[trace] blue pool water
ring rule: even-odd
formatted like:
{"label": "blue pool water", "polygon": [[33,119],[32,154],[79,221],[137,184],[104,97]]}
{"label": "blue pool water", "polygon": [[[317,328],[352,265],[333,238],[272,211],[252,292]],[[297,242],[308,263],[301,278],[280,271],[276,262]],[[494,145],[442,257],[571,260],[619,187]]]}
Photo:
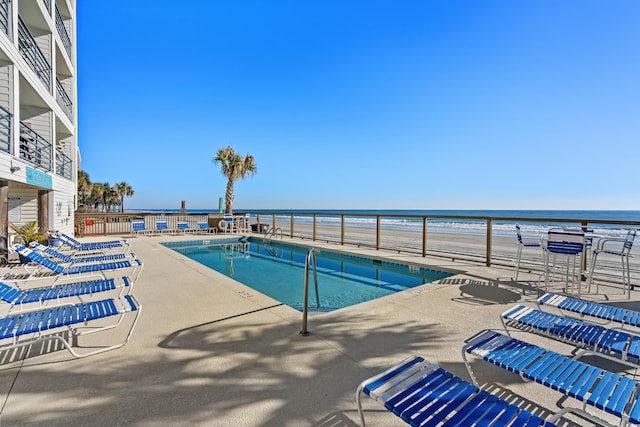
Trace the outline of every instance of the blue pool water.
{"label": "blue pool water", "polygon": [[[303,299],[304,268],[307,248],[276,242],[266,245],[259,239],[251,239],[244,242],[236,240],[215,240],[205,240],[163,243],[165,246],[285,304],[302,311]],[[438,280],[452,275],[452,273],[336,252],[315,249],[320,307],[316,301],[313,274],[309,273],[309,310],[329,311],[357,304]]]}

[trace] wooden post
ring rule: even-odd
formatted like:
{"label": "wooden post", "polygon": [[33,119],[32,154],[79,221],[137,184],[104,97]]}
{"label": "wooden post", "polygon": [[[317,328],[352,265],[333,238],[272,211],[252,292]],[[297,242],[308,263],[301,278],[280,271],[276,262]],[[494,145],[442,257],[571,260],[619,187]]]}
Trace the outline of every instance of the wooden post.
{"label": "wooden post", "polygon": [[0,255],[5,257],[5,262],[8,262],[8,216],[8,181],[2,180],[0,183],[0,247],[1,250]]}
{"label": "wooden post", "polygon": [[427,250],[427,217],[423,217],[422,236],[422,256],[426,258]]}
{"label": "wooden post", "polygon": [[312,240],[315,241],[316,239],[316,225],[317,215],[315,212],[313,215],[313,235]]}
{"label": "wooden post", "polygon": [[492,246],[492,219],[487,219],[487,228],[486,233],[487,231],[486,240],[486,266],[491,266]]}
{"label": "wooden post", "polygon": [[49,190],[39,190],[38,193],[38,225],[42,234],[49,230],[49,206],[48,202],[49,198]]}

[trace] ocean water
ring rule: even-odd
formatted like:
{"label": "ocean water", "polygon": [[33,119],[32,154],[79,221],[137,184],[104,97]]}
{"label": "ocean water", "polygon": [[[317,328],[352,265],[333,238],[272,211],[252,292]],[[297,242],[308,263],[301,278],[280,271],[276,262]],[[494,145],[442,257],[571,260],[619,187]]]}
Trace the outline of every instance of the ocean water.
{"label": "ocean water", "polygon": [[[276,215],[276,221],[288,222],[293,212],[296,224],[313,224],[313,213],[317,214],[316,220],[318,226],[340,226],[341,214],[345,214],[345,227],[376,228],[376,217],[358,215],[380,215],[381,228],[388,230],[409,231],[419,232],[422,228],[422,216],[428,216],[428,228],[430,232],[485,235],[486,221],[465,219],[459,216],[493,217],[493,231],[495,236],[513,236],[515,232],[514,225],[516,221],[508,218],[524,218],[531,221],[519,221],[524,237],[537,237],[546,232],[551,226],[576,226],[580,224],[570,220],[627,221],[638,223],[631,225],[601,224],[590,224],[595,233],[612,237],[624,237],[629,228],[640,228],[640,211],[621,210],[455,210],[293,210],[238,210],[238,212],[249,212],[254,221],[259,212],[262,222],[270,222],[272,213]],[[177,213],[180,209],[153,209],[145,210],[126,210],[132,212]],[[187,209],[187,213],[201,213],[216,212],[215,210],[197,209]],[[412,218],[402,218],[403,215],[414,215],[420,217]]]}

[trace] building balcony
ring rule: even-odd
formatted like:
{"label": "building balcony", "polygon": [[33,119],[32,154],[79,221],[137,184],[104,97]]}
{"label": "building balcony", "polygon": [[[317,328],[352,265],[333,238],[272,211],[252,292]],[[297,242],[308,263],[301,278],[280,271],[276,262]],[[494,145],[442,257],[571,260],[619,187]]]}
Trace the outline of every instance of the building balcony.
{"label": "building balcony", "polygon": [[9,35],[9,6],[10,0],[0,0],[0,31],[3,31],[7,35]]}
{"label": "building balcony", "polygon": [[51,0],[43,0],[43,5],[44,3],[46,9],[50,14],[51,10]]}
{"label": "building balcony", "polygon": [[52,144],[36,132],[23,122],[20,122],[20,138],[19,157],[37,168],[47,172],[51,171],[52,149]]}
{"label": "building balcony", "polygon": [[56,27],[63,45],[64,45],[66,51],[68,55],[69,59],[72,59],[72,44],[68,32],[61,14],[56,5],[55,12],[55,17]]}
{"label": "building balcony", "polygon": [[11,131],[12,113],[7,110],[4,107],[0,106],[0,150],[9,153],[11,150]]}
{"label": "building balcony", "polygon": [[65,178],[71,180],[72,170],[72,162],[69,156],[68,156],[58,149],[56,152],[56,165],[55,172],[56,174]]}
{"label": "building balcony", "polygon": [[20,53],[40,79],[49,91],[51,88],[51,78],[52,70],[50,65],[40,48],[31,34],[23,20],[19,16],[18,37],[18,45]]}
{"label": "building balcony", "polygon": [[69,118],[72,119],[73,104],[65,89],[58,78],[56,78],[56,98],[57,102]]}

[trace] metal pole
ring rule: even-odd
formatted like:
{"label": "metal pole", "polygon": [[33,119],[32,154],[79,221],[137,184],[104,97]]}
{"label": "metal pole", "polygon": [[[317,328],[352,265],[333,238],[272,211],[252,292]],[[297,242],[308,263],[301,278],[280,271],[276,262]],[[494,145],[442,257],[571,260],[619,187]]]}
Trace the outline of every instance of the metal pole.
{"label": "metal pole", "polygon": [[309,332],[307,328],[308,318],[308,277],[310,258],[314,248],[309,248],[309,249],[305,258],[304,281],[304,286],[303,309],[303,313],[302,330],[298,333],[304,336],[308,336]]}

